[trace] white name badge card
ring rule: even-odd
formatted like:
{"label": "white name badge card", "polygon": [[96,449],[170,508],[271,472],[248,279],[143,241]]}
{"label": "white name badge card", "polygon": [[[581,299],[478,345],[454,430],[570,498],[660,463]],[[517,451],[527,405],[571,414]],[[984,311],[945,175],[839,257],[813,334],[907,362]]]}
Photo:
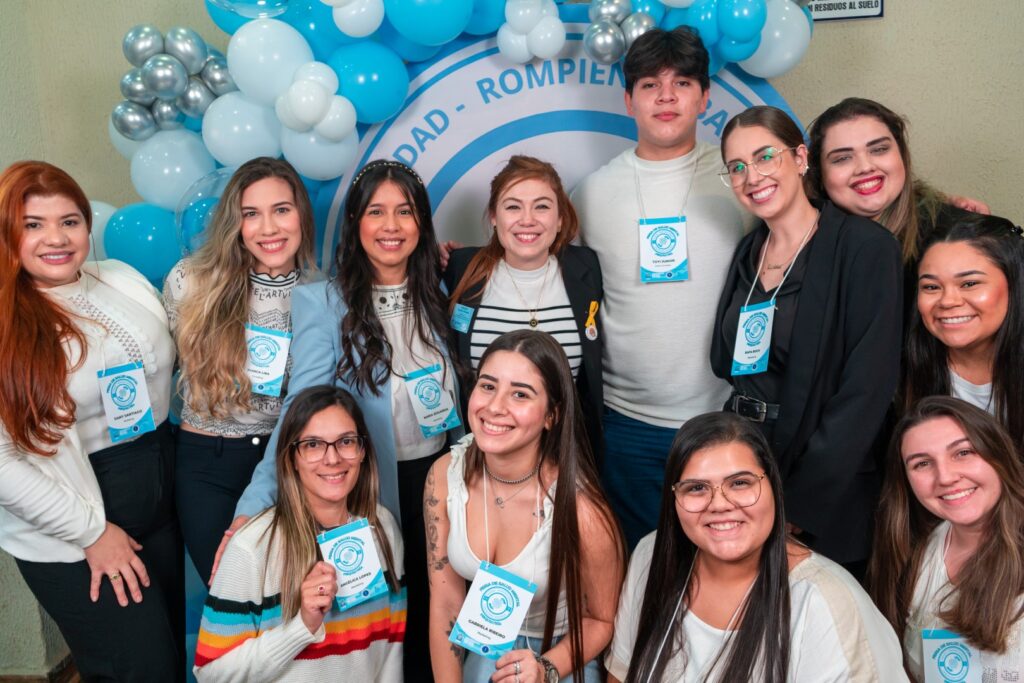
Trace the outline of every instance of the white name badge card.
{"label": "white name badge card", "polygon": [[251,383],[253,393],[275,397],[280,397],[287,364],[289,348],[292,337],[292,333],[246,324],[245,329],[247,352],[247,361],[245,371]]}
{"label": "white name badge card", "polygon": [[639,220],[640,273],[641,281],[647,283],[685,281],[689,279],[686,234],[686,218],[681,216],[662,218],[643,218]]}
{"label": "white name badge card", "polygon": [[512,649],[537,588],[536,584],[529,582],[502,568],[485,561],[481,564],[469,589],[455,625],[449,637],[449,641],[489,659],[496,660]]}
{"label": "white name badge card", "polygon": [[352,607],[387,593],[389,589],[371,529],[367,520],[364,518],[319,534],[317,538],[324,560],[336,569],[338,590],[335,600],[340,610],[344,611]]}
{"label": "white name badge card", "polygon": [[97,372],[105,415],[111,440],[115,443],[155,430],[153,414],[142,362],[134,362]]}
{"label": "white name badge card", "polygon": [[456,304],[454,308],[450,323],[452,328],[461,333],[466,333],[469,331],[473,316],[474,311],[471,307],[461,304]]}
{"label": "white name badge card", "polygon": [[741,307],[738,324],[731,372],[732,376],[756,374],[766,371],[769,358],[774,312],[774,300]]}
{"label": "white name badge card", "polygon": [[461,424],[451,394],[444,389],[441,364],[436,364],[405,376],[405,385],[410,397],[423,436],[427,438],[443,433]]}
{"label": "white name badge card", "polygon": [[936,629],[926,629],[922,632],[923,662],[925,674],[925,683],[982,683],[983,670],[978,651],[957,634],[948,630]]}

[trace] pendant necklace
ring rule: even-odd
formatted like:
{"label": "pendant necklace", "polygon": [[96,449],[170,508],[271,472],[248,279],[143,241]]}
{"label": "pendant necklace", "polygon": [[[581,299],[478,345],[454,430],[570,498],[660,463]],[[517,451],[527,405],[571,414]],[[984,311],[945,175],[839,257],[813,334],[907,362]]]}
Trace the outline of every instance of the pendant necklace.
{"label": "pendant necklace", "polygon": [[528,473],[519,479],[509,480],[496,476],[487,468],[486,461],[483,461],[483,468],[486,476],[496,482],[509,486],[520,486],[512,494],[506,497],[496,495],[494,501],[498,508],[504,509],[505,503],[509,501],[528,486],[528,482],[539,472],[540,462]]}
{"label": "pendant necklace", "polygon": [[[550,258],[545,264],[544,272],[540,288],[535,306],[531,309],[529,305],[518,286],[515,277],[513,276],[510,268],[504,260],[502,262],[519,298],[529,314],[529,326],[534,329],[539,325],[538,312],[540,304],[546,284],[550,262]],[[501,481],[499,478],[494,480]]]}

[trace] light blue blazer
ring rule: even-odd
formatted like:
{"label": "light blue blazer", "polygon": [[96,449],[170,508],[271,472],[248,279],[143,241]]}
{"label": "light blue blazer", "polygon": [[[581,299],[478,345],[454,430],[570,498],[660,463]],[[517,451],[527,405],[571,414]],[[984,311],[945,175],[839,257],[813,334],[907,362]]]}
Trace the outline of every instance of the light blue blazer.
{"label": "light blue blazer", "polygon": [[[276,503],[277,492],[276,469],[276,452],[281,423],[295,395],[305,388],[324,384],[338,386],[351,392],[362,411],[376,452],[380,479],[380,501],[397,519],[401,519],[397,475],[397,459],[392,417],[391,382],[386,380],[378,396],[367,390],[360,392],[352,385],[336,376],[336,368],[342,354],[340,331],[341,322],[347,312],[347,307],[332,280],[297,286],[292,292],[291,305],[293,336],[291,348],[292,366],[288,382],[288,393],[282,405],[281,416],[267,444],[265,455],[256,468],[251,481],[236,506],[235,515],[252,516]],[[461,426],[448,431],[453,442],[465,435]],[[437,340],[450,369],[451,363],[444,340]],[[420,501],[406,501],[406,504],[421,505]],[[455,405],[460,406],[461,402],[457,394]],[[460,392],[456,381],[455,392]]]}

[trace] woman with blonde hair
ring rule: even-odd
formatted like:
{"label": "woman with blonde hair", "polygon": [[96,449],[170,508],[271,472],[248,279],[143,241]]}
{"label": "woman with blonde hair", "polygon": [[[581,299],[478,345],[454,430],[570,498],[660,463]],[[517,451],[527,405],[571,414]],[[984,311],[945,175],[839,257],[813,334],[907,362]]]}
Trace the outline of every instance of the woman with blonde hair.
{"label": "woman with blonde hair", "polygon": [[[177,436],[176,502],[182,531],[191,559],[203,580],[209,580],[215,554],[224,530],[231,522],[235,506],[263,453],[280,411],[290,365],[288,349],[291,333],[291,291],[298,283],[316,278],[313,256],[314,226],[311,206],[298,174],[286,161],[262,157],[247,161],[233,174],[213,216],[207,241],[191,256],[177,263],[164,284],[164,302],[177,344],[182,373],[178,388],[184,400],[181,428]],[[272,356],[282,356],[276,363],[268,362]]]}

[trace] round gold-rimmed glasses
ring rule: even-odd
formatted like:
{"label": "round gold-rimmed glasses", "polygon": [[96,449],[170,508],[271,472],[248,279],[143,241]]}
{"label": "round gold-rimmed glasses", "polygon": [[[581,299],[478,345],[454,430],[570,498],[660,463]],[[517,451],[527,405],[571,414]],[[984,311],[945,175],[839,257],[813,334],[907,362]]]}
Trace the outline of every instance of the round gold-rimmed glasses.
{"label": "round gold-rimmed glasses", "polygon": [[725,166],[725,170],[717,175],[727,187],[738,187],[744,183],[748,175],[748,167],[753,169],[762,176],[769,176],[777,172],[781,167],[783,153],[795,151],[796,147],[782,148],[768,147],[759,151],[751,161],[747,162],[736,160],[728,162]]}

